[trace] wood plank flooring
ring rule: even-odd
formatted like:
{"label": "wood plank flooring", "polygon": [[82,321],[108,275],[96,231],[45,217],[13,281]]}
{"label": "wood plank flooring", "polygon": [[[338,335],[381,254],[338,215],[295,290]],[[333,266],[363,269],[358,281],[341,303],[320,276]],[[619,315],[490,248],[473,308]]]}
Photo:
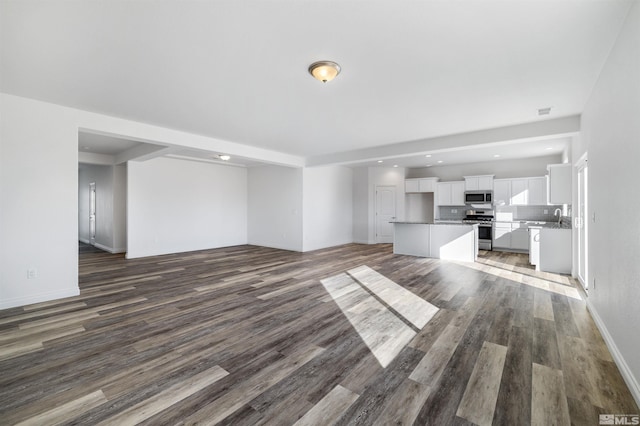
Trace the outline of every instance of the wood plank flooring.
{"label": "wood plank flooring", "polygon": [[[636,414],[638,409],[589,314],[572,278],[533,271],[524,255],[483,251],[477,263],[462,263],[394,255],[391,246],[352,244],[303,254],[253,246],[242,246],[131,260],[82,245],[80,251],[80,296],[0,311],[0,424],[172,424],[285,425],[368,424],[501,425],[598,424],[598,414]],[[374,352],[374,348],[383,348],[383,363]]]}

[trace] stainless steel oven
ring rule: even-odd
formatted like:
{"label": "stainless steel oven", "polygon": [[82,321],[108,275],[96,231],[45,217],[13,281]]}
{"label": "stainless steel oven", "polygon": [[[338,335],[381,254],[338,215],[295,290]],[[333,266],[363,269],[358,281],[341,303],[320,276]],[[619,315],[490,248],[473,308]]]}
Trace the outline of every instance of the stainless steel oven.
{"label": "stainless steel oven", "polygon": [[493,210],[467,210],[467,214],[463,222],[466,223],[473,223],[478,224],[478,245],[480,250],[492,250],[493,230],[494,213]]}

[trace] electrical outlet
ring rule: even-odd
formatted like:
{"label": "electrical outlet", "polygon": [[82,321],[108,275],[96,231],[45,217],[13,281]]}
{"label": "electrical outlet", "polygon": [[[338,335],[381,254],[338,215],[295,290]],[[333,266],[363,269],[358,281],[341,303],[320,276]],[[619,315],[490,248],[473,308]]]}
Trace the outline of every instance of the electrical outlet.
{"label": "electrical outlet", "polygon": [[544,209],[543,212],[543,214],[546,214],[544,215],[548,214],[548,209]]}
{"label": "electrical outlet", "polygon": [[38,276],[38,270],[35,268],[28,268],[27,271],[27,279],[36,279]]}

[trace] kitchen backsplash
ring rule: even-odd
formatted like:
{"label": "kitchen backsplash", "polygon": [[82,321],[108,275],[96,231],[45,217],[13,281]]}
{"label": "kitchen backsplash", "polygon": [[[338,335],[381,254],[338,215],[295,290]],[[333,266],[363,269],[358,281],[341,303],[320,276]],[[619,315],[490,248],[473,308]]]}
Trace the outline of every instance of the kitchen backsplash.
{"label": "kitchen backsplash", "polygon": [[[554,211],[558,208],[562,209],[563,206],[550,206],[495,206],[495,216],[496,220],[503,220],[507,221],[514,220],[526,220],[552,222],[558,221],[558,217],[554,215]],[[462,207],[439,207],[440,219],[447,220],[462,220],[466,215],[466,210],[472,208]],[[568,206],[567,210],[563,212],[563,221],[568,221],[570,224],[571,214],[571,206]]]}

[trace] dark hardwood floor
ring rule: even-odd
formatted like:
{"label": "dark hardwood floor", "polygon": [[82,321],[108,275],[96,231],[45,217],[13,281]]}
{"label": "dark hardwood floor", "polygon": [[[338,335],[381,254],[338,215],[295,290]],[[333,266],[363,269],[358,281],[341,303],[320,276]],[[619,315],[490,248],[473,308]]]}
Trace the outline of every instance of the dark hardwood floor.
{"label": "dark hardwood floor", "polygon": [[633,414],[639,412],[571,277],[533,271],[524,255],[483,251],[478,262],[470,264],[394,255],[390,245],[362,245],[352,244],[303,254],[253,246],[242,246],[131,260],[89,248],[80,249],[80,296],[0,311],[0,424],[227,424],[231,425],[288,424],[397,424],[598,425],[598,414]]}

